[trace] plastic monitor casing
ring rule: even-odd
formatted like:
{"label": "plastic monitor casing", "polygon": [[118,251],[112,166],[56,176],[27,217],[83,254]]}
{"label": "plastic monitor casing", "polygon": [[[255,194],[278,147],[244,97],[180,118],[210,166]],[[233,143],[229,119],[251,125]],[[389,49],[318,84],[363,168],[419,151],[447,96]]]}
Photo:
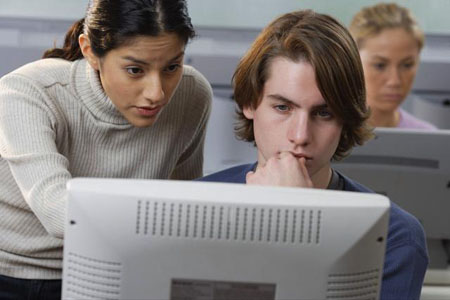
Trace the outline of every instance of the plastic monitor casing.
{"label": "plastic monitor casing", "polygon": [[245,295],[246,299],[350,299],[378,299],[385,251],[390,201],[382,195],[295,188],[265,187],[236,184],[149,180],[103,179],[81,178],[69,181],[68,214],[65,235],[63,278],[63,299],[220,299],[216,293],[228,293],[227,299]]}

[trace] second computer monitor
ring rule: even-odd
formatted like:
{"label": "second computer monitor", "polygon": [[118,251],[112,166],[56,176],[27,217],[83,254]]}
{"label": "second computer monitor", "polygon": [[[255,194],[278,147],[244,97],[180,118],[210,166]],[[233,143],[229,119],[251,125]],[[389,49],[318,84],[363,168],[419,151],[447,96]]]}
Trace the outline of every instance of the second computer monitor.
{"label": "second computer monitor", "polygon": [[430,254],[430,266],[435,267],[447,267],[447,254],[442,242],[450,239],[450,130],[440,130],[434,131],[386,128],[378,128],[374,131],[376,137],[362,146],[354,148],[351,154],[340,162],[333,162],[333,168],[370,188],[376,192],[388,196],[390,200],[394,202],[418,218],[423,225],[427,236]]}

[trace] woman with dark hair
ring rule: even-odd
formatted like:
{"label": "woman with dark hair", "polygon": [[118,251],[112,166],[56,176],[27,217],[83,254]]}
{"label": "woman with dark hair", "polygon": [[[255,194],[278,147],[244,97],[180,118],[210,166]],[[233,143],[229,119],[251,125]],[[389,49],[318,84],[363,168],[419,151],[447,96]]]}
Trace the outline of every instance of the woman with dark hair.
{"label": "woman with dark hair", "polygon": [[73,177],[111,177],[152,179],[191,179],[202,176],[203,146],[212,93],[210,85],[200,73],[191,67],[182,65],[186,43],[195,35],[188,13],[185,0],[91,0],[85,18],[75,23],[67,34],[63,47],[46,51],[43,59],[24,66],[3,77],[0,82],[0,299],[61,299],[62,251],[67,195],[66,182]]}

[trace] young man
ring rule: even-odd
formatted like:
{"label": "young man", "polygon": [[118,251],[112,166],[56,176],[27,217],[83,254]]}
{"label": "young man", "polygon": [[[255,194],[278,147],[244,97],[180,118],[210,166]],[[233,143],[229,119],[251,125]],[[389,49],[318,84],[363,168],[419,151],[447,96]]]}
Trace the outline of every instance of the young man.
{"label": "young man", "polygon": [[[347,30],[331,17],[309,11],[300,11],[282,15],[263,30],[239,64],[234,76],[235,99],[239,107],[237,133],[240,138],[255,143],[258,150],[258,160],[255,164],[239,166],[210,175],[200,180],[207,181],[320,188],[360,192],[372,191],[331,169],[330,160],[343,158],[357,144],[361,144],[372,136],[366,125],[368,114],[365,99],[364,77],[358,49]],[[423,228],[413,216],[391,203],[390,220],[381,294],[381,299],[419,299],[424,276],[428,261]]]}

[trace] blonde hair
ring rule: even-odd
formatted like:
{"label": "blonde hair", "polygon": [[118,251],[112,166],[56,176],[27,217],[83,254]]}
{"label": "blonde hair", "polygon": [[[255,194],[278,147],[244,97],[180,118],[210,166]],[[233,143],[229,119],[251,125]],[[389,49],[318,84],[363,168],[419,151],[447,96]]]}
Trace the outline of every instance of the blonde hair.
{"label": "blonde hair", "polygon": [[363,47],[364,41],[368,38],[378,34],[386,29],[402,28],[413,36],[416,40],[420,51],[424,44],[424,34],[413,15],[408,8],[400,6],[394,3],[380,3],[375,5],[362,8],[352,19],[349,29],[358,46],[359,50]]}

